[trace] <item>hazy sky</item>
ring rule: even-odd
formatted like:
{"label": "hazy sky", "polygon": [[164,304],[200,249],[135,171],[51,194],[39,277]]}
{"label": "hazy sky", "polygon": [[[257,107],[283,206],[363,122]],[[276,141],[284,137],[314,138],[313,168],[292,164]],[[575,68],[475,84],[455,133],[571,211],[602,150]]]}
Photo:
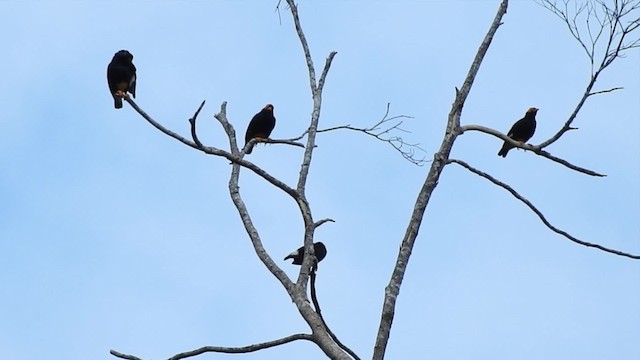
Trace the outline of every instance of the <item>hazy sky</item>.
{"label": "hazy sky", "polygon": [[[167,127],[188,137],[188,120],[202,100],[208,101],[200,117],[200,139],[206,144],[227,148],[224,132],[213,118],[222,101],[228,101],[228,117],[241,135],[252,116],[268,103],[274,104],[277,123],[272,138],[289,138],[303,133],[312,109],[305,61],[288,11],[275,12],[276,1],[0,1],[0,38],[3,46],[0,130],[0,359],[112,359],[109,348],[155,360],[206,345],[239,346],[309,331],[283,289],[257,258],[228,194],[229,161],[197,152],[156,131],[127,105],[116,111],[106,83],[106,66],[116,51],[128,48],[138,69],[137,104]],[[579,246],[548,230],[533,213],[503,190],[457,166],[446,167],[426,213],[400,294],[387,359],[640,359],[640,262]],[[318,68],[330,51],[338,51],[326,83],[320,127],[348,124],[361,127],[378,122],[390,102],[392,115],[412,115],[404,124],[406,141],[420,143],[428,159],[438,150],[451,104],[500,1],[301,1],[298,10]],[[389,146],[357,133],[337,132],[319,135],[307,189],[315,218],[335,218],[316,232],[329,249],[318,273],[318,294],[325,318],[337,335],[363,358],[371,358],[384,292],[416,196],[429,168],[411,165]],[[451,154],[508,183],[544,211],[550,221],[578,238],[636,254],[640,251],[640,53],[636,49],[607,69],[595,90],[621,86],[623,90],[590,98],[574,124],[581,129],[569,133],[547,150],[574,163],[609,175],[603,179],[585,176],[527,152],[512,150],[506,159],[496,156],[502,141],[474,131],[459,137]],[[481,124],[504,132],[531,107],[539,107],[537,131],[531,142],[539,143],[557,132],[574,108],[589,79],[589,62],[562,22],[532,1],[512,1],[463,111],[462,124]],[[302,243],[302,223],[294,201],[249,171],[241,172],[241,192],[269,253],[293,278],[299,268],[279,260]],[[289,184],[295,184],[303,150],[285,145],[261,145],[247,158]],[[300,342],[248,355],[206,354],[200,359],[325,359],[324,354],[312,343]]]}

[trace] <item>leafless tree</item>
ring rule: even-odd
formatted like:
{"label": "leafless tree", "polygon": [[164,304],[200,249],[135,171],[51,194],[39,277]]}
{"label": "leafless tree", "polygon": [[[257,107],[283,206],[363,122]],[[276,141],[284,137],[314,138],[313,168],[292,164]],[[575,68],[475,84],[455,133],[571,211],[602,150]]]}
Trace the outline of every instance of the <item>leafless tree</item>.
{"label": "leafless tree", "polygon": [[[239,148],[235,129],[227,117],[227,102],[222,103],[219,113],[215,117],[228,137],[230,150],[202,144],[197,135],[197,118],[205,103],[203,102],[189,121],[191,125],[191,140],[166,128],[146,113],[131,99],[125,99],[141,116],[163,133],[199,151],[228,159],[232,164],[228,188],[230,195],[258,257],[285,289],[310,328],[310,333],[301,333],[274,340],[241,347],[208,346],[174,355],[169,360],[184,359],[206,353],[248,353],[302,340],[313,342],[331,359],[359,359],[356,353],[340,342],[337,336],[332,333],[322,317],[315,290],[316,261],[313,245],[316,228],[333,219],[315,219],[306,196],[307,179],[315,147],[316,136],[321,132],[350,130],[365,134],[389,144],[405,158],[415,164],[420,165],[426,162],[415,155],[419,145],[406,143],[397,134],[405,116],[389,116],[389,106],[382,120],[369,127],[358,127],[346,125],[325,129],[318,129],[321,109],[323,88],[336,52],[330,52],[318,77],[300,21],[295,0],[286,0],[306,61],[313,106],[309,126],[300,136],[291,139],[267,140],[271,143],[305,147],[297,184],[290,186],[244,158],[245,148]],[[630,254],[579,239],[553,225],[540,210],[511,186],[461,160],[449,157],[451,150],[458,136],[471,131],[487,134],[583,174],[600,177],[605,175],[571,163],[546,151],[546,147],[559,140],[567,131],[576,129],[571,125],[589,97],[621,89],[619,87],[593,91],[600,74],[627,50],[640,46],[640,38],[631,38],[640,23],[638,16],[640,1],[616,0],[611,4],[603,1],[588,1],[575,5],[575,1],[565,0],[561,2],[544,0],[538,2],[566,23],[571,34],[584,50],[592,66],[589,80],[582,97],[562,127],[549,139],[538,145],[520,144],[498,131],[485,126],[461,124],[462,110],[484,58],[507,10],[508,0],[502,0],[486,35],[479,48],[461,87],[457,88],[440,148],[434,155],[427,176],[419,192],[394,265],[390,281],[386,287],[381,318],[373,352],[373,360],[380,360],[384,358],[395,313],[396,302],[410,257],[427,205],[442,173],[448,164],[456,164],[504,189],[534,212],[549,229],[578,244],[598,249],[605,252],[634,259],[640,259],[639,255]],[[288,195],[299,208],[304,224],[304,260],[296,280],[290,279],[265,250],[261,239],[242,198],[238,184],[242,167],[253,172]],[[111,354],[121,359],[137,360],[141,358],[112,350]],[[307,294],[310,283],[311,302]]]}

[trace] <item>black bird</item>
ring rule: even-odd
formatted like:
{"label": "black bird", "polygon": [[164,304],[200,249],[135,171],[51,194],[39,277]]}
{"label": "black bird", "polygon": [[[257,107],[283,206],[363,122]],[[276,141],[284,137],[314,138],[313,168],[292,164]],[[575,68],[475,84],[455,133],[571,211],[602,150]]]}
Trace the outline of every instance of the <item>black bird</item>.
{"label": "black bird", "polygon": [[[512,139],[519,142],[523,144],[531,138],[534,134],[536,127],[536,122],[535,115],[539,109],[535,108],[529,108],[526,113],[524,117],[516,122],[509,131],[507,135]],[[510,149],[515,147],[506,141],[505,141],[501,149],[498,153],[499,156],[506,157],[506,156]]]}
{"label": "black bird", "polygon": [[117,110],[123,107],[122,98],[127,96],[128,91],[135,99],[136,79],[136,69],[132,62],[133,58],[132,54],[126,50],[119,50],[114,56],[107,68],[107,76],[109,88],[114,99],[114,105]]}
{"label": "black bird", "polygon": [[[258,142],[268,139],[275,126],[276,120],[273,114],[274,106],[268,103],[262,110],[253,117],[248,126],[245,136],[245,146],[250,140],[255,138],[257,143]],[[246,154],[251,154],[252,148],[246,150]]]}
{"label": "black bird", "polygon": [[[301,247],[284,258],[285,261],[290,258],[294,260],[292,264],[297,265],[302,265],[304,253],[304,247],[305,246]],[[327,252],[325,245],[321,242],[315,242],[314,245],[314,250],[315,256],[319,262],[323,260],[326,256]]]}

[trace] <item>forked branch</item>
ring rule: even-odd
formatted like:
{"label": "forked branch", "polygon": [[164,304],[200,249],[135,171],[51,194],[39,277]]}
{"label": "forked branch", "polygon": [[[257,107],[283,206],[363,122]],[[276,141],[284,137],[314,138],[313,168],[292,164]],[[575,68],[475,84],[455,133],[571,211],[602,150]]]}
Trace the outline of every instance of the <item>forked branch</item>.
{"label": "forked branch", "polygon": [[[318,126],[321,108],[322,98],[322,91],[332,62],[337,52],[333,51],[326,58],[324,67],[319,82],[316,81],[316,72],[310,50],[300,22],[297,6],[294,0],[285,0],[292,15],[296,32],[302,47],[307,66],[309,80],[313,103],[313,107],[310,124],[307,131],[307,143],[301,167],[297,188],[298,192],[304,195],[305,186],[315,145],[315,138]],[[305,235],[305,246],[311,246],[313,240]],[[303,267],[309,266],[306,263]]]}
{"label": "forked branch", "polygon": [[399,252],[388,284],[385,290],[380,323],[374,347],[373,360],[383,360],[385,355],[395,312],[396,303],[416,238],[420,229],[425,211],[431,196],[438,183],[441,174],[445,166],[453,145],[458,135],[456,130],[460,125],[460,119],[463,107],[484,58],[507,10],[508,0],[503,0],[499,6],[495,16],[472,62],[461,89],[456,91],[456,95],[449,114],[444,136],[439,150],[435,155],[427,176],[417,197],[411,217],[400,246]]}
{"label": "forked branch", "polygon": [[561,136],[572,128],[572,124],[588,98],[592,96],[611,92],[622,88],[616,87],[607,90],[592,91],[598,78],[605,69],[620,57],[624,57],[626,51],[640,47],[640,38],[637,31],[640,26],[640,0],[614,0],[610,6],[605,1],[595,0],[586,0],[579,2],[575,0],[535,0],[541,5],[565,22],[570,33],[577,41],[586,54],[591,66],[591,72],[589,81],[581,98],[561,129],[549,139],[536,147],[542,149],[557,141]]}
{"label": "forked branch", "polygon": [[[226,119],[226,102],[223,102],[220,113],[215,115],[229,136],[230,145],[232,149],[232,153],[214,147],[201,145],[202,143],[198,144],[194,141],[189,140],[178,134],[166,128],[155,120],[137,105],[134,101],[129,98],[125,98],[135,111],[139,113],[142,117],[158,130],[190,147],[208,154],[223,157],[234,163],[238,164],[243,167],[247,168],[273,185],[281,189],[295,199],[299,198],[296,190],[290,187],[258,166],[242,158],[237,147],[235,137],[235,131],[232,126]],[[197,113],[190,120],[192,136],[196,131],[196,121]]]}
{"label": "forked branch", "polygon": [[[311,307],[306,295],[306,286],[301,286],[292,282],[286,274],[273,260],[266,251],[259,234],[252,220],[248,210],[241,196],[238,183],[241,165],[233,163],[231,175],[229,182],[229,191],[233,202],[236,207],[246,231],[250,239],[256,253],[265,266],[280,282],[285,289],[296,306],[298,310],[313,331],[312,341],[318,345],[328,355],[338,359],[350,359],[344,351],[335,341],[328,332],[325,324],[320,315]],[[296,199],[299,204],[305,203],[300,196]],[[305,257],[306,262],[310,257]]]}
{"label": "forked branch", "polygon": [[[310,122],[306,132],[307,140],[299,174],[296,191],[299,196],[297,201],[304,223],[304,248],[305,254],[309,254],[313,249],[313,243],[314,233],[318,223],[314,222],[310,206],[306,198],[306,185],[315,144],[315,140],[319,122],[322,102],[322,93],[330,67],[337,52],[333,51],[327,57],[319,80],[316,81],[316,72],[310,50],[300,22],[297,6],[293,0],[285,0],[291,13],[298,38],[302,47],[307,67],[313,105]],[[313,272],[312,256],[304,256],[295,286],[297,298],[293,300],[304,319],[312,329],[316,343],[325,354],[333,359],[351,359],[347,348],[341,344],[329,331],[319,313],[310,310],[309,304],[306,300],[306,291],[310,273]]]}

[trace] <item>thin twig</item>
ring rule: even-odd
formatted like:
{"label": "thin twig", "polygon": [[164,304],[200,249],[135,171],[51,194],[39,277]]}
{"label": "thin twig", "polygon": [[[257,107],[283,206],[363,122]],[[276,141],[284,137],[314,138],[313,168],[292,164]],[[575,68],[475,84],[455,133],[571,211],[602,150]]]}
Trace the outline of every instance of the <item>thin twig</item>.
{"label": "thin twig", "polygon": [[[582,96],[564,124],[552,137],[537,146],[542,149],[552,144],[572,128],[572,124],[588,98],[594,95],[621,89],[615,88],[609,90],[592,92],[593,87],[602,72],[618,58],[624,57],[624,51],[640,46],[640,37],[627,41],[627,37],[640,26],[640,18],[633,19],[625,26],[622,21],[640,9],[640,2],[634,2],[627,0],[614,1],[611,8],[603,1],[596,1],[601,6],[599,11],[590,1],[586,11],[584,11],[586,5],[574,7],[573,16],[570,15],[571,11],[568,6],[569,0],[564,0],[564,8],[559,7],[556,1],[550,0],[536,0],[536,2],[550,11],[566,24],[571,34],[585,51],[591,65],[591,72],[589,81]],[[587,30],[589,34],[588,40],[580,35],[580,29],[577,19],[584,16]],[[590,19],[595,18],[599,26],[597,31],[592,31]],[[600,53],[599,63],[596,69],[596,52]],[[598,46],[601,40],[605,41],[603,46]],[[600,51],[596,50],[604,48]]]}
{"label": "thin twig", "polygon": [[281,1],[283,0],[278,0],[277,4],[275,8],[275,12],[276,11],[278,15],[279,25],[282,25],[282,22],[280,10]]}
{"label": "thin twig", "polygon": [[242,157],[239,150],[237,143],[236,133],[234,128],[227,118],[226,114],[227,112],[227,102],[223,101],[220,107],[220,111],[213,116],[221,125],[226,134],[229,141],[229,146],[232,154]]}
{"label": "thin twig", "polygon": [[318,93],[322,93],[330,67],[334,58],[337,53],[336,51],[332,51],[328,56],[325,62],[316,90]]}
{"label": "thin twig", "polygon": [[167,135],[179,141],[188,146],[198,150],[204,150],[195,143],[172,131],[166,128],[156,121],[143,110],[129,97],[122,98],[129,103],[136,112],[137,112],[154,127],[162,132]]}
{"label": "thin twig", "polygon": [[[398,115],[389,117],[390,107],[390,103],[387,103],[385,114],[380,121],[371,126],[362,128],[351,126],[350,124],[332,127],[325,129],[317,130],[317,133],[327,132],[339,130],[349,130],[363,133],[378,140],[389,144],[407,160],[418,166],[422,166],[426,163],[425,156],[421,158],[416,158],[416,149],[426,155],[426,151],[417,144],[407,143],[399,136],[388,136],[391,132],[395,130],[406,133],[411,132],[402,128],[403,120],[397,119],[413,119],[413,117],[405,115]],[[392,123],[391,126],[387,124]]]}
{"label": "thin twig", "polygon": [[591,96],[599,94],[607,93],[612,92],[617,90],[621,90],[624,88],[622,87],[615,87],[613,88],[589,93],[588,96]]}
{"label": "thin twig", "polygon": [[498,180],[492,176],[473,167],[461,160],[453,159],[448,159],[447,164],[453,163],[457,164],[478,175],[488,180],[494,184],[506,190],[510,193],[517,199],[522,202],[539,217],[542,222],[551,230],[578,244],[588,247],[592,247],[603,251],[617,255],[634,259],[640,259],[640,255],[635,255],[612,249],[596,244],[580,240],[566,232],[552,225],[546,218],[541,211],[536,208],[531,202],[522,196],[510,186],[507,184]]}
{"label": "thin twig", "polygon": [[194,114],[192,118],[188,119],[191,126],[191,132],[192,138],[194,142],[198,147],[198,148],[202,148],[204,147],[202,143],[200,141],[197,135],[196,128],[196,121],[197,117],[205,104],[205,100],[203,100],[201,104],[198,108]]}
{"label": "thin twig", "polygon": [[321,313],[321,310],[317,296],[315,284],[316,280],[317,259],[315,259],[314,265],[311,271],[310,276],[311,297],[316,311],[327,331],[333,340],[344,350],[356,360],[361,360],[354,351],[342,343],[332,331],[327,324],[324,319]]}
{"label": "thin twig", "polygon": [[322,219],[314,223],[314,227],[317,228],[325,223],[330,222],[334,223],[336,222],[332,219],[330,218],[324,218],[326,219]]}

